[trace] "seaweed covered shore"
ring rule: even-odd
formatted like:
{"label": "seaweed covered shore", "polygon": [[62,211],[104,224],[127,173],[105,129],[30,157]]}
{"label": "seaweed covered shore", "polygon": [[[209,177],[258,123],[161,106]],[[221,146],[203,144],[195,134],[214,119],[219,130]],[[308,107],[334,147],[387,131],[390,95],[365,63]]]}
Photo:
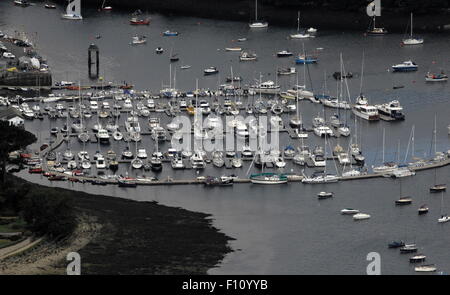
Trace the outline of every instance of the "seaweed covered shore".
{"label": "seaweed covered shore", "polygon": [[46,238],[36,246],[20,254],[0,260],[0,274],[65,274],[67,252],[77,251],[81,257],[81,274],[206,274],[207,270],[217,265],[230,250],[228,243],[231,238],[212,227],[210,216],[206,214],[160,205],[155,202],[139,202],[106,196],[100,196],[58,188],[50,188],[28,182],[8,174],[8,185],[32,191],[35,196],[40,192],[56,195],[65,199],[76,220],[76,227],[70,235],[61,239]]}

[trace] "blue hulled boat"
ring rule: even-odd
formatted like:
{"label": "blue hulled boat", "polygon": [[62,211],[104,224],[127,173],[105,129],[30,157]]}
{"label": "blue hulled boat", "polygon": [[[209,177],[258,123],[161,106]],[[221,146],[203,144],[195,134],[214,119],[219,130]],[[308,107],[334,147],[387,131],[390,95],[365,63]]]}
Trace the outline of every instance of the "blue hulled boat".
{"label": "blue hulled boat", "polygon": [[316,63],[318,62],[318,58],[313,56],[301,55],[300,55],[295,59],[295,63],[298,64],[311,64]]}
{"label": "blue hulled boat", "polygon": [[410,61],[405,61],[402,63],[395,65],[392,66],[393,71],[396,72],[400,72],[415,71],[418,69],[418,65],[412,61],[408,60]]}

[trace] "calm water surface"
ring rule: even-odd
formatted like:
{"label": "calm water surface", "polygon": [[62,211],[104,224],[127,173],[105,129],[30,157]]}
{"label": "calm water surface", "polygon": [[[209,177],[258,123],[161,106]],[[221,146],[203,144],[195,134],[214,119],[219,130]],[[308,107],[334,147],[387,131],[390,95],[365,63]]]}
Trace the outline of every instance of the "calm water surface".
{"label": "calm water surface", "polygon": [[[236,240],[230,243],[235,251],[227,256],[222,263],[209,272],[213,274],[365,274],[366,256],[369,252],[380,252],[382,259],[382,274],[414,274],[413,266],[408,263],[408,255],[400,255],[397,250],[387,250],[387,243],[394,238],[416,243],[429,261],[448,274],[450,270],[449,244],[450,238],[448,224],[438,225],[437,220],[441,211],[441,195],[430,195],[427,190],[434,181],[434,170],[419,172],[415,177],[402,180],[403,193],[413,196],[414,202],[412,206],[396,207],[393,202],[399,197],[399,181],[384,178],[324,185],[305,185],[298,183],[280,186],[236,185],[232,187],[206,189],[201,186],[141,187],[130,189],[115,187],[98,187],[85,184],[51,183],[39,176],[20,173],[24,178],[44,184],[143,201],[154,200],[164,204],[212,214],[215,226]],[[48,59],[55,81],[62,80],[87,81],[87,47],[94,41],[101,49],[101,70],[105,80],[120,82],[124,80],[134,84],[137,89],[149,89],[158,92],[162,84],[169,84],[169,51],[180,54],[180,62],[176,63],[176,86],[183,90],[195,89],[195,79],[199,78],[200,87],[215,89],[233,67],[234,74],[242,76],[245,82],[250,83],[261,73],[265,79],[276,80],[276,68],[293,66],[293,58],[279,59],[274,56],[275,52],[286,48],[298,53],[302,48],[302,42],[285,38],[295,29],[271,27],[264,31],[250,31],[245,23],[219,21],[184,17],[170,18],[154,13],[150,26],[128,26],[129,13],[103,13],[88,9],[83,12],[84,20],[80,22],[60,20],[61,6],[56,10],[46,10],[41,5],[25,8],[14,7],[9,1],[1,1],[0,6],[0,29],[7,32],[24,31],[35,39],[39,52]],[[401,35],[389,35],[379,38],[368,38],[357,32],[320,31],[317,38],[303,41],[308,52],[321,47],[319,64],[310,67],[306,85],[319,93],[323,91],[325,75],[327,87],[331,94],[335,94],[336,82],[329,74],[339,70],[339,52],[343,53],[346,68],[357,76],[348,82],[352,99],[359,94],[362,52],[365,56],[363,91],[373,104],[398,99],[404,107],[407,117],[404,122],[396,123],[381,122],[375,123],[359,122],[359,135],[368,166],[381,163],[382,133],[386,129],[386,160],[396,160],[398,143],[401,148],[400,158],[404,159],[412,126],[415,126],[415,155],[428,156],[435,149],[431,146],[434,116],[437,116],[437,150],[446,151],[449,145],[448,132],[448,84],[425,84],[424,75],[429,70],[449,69],[448,35],[426,34],[424,46],[400,48]],[[255,51],[259,57],[258,62],[239,63],[237,53],[225,52],[224,47],[241,46]],[[40,143],[48,141],[50,128],[54,123],[44,120],[26,124],[27,129],[35,131]],[[419,72],[394,74],[388,71],[391,65],[410,59],[419,64]],[[372,215],[369,221],[355,222],[348,216],[343,216],[338,212],[345,207],[357,208]],[[323,110],[321,106],[304,101],[300,106],[307,126],[315,115]],[[196,176],[194,171],[172,171],[167,166],[158,177],[171,176],[185,178]],[[201,174],[216,175],[235,173],[245,177],[246,167],[237,171],[208,168]],[[147,35],[148,45],[132,47],[128,44],[134,34]],[[316,194],[322,190],[333,191],[336,196],[332,199],[318,202]],[[202,70],[210,66],[218,66],[220,76],[203,77]],[[295,77],[283,77],[278,80],[284,90],[295,84]],[[449,180],[450,168],[437,169],[438,182]],[[416,210],[421,203],[429,204],[430,213],[419,217]],[[178,38],[162,37],[161,33],[168,29],[180,32]],[[305,142],[311,146],[323,143],[313,135]],[[153,142],[145,137],[141,144],[149,150],[153,149]],[[100,148],[105,152],[108,148],[90,144],[86,148],[92,153]],[[124,148],[124,144],[115,142],[110,144],[118,153]],[[282,142],[286,145],[299,143],[283,135]],[[444,212],[450,210],[448,195],[444,194]],[[161,46],[165,49],[164,55],[155,55],[154,48]],[[302,83],[304,77],[302,66],[296,66]],[[193,67],[186,71],[178,70],[184,63]],[[285,171],[300,171],[298,167],[288,165]],[[240,37],[247,37],[248,41],[244,43],[233,42]],[[345,147],[348,143],[348,139],[340,138],[339,143]],[[72,149],[81,148],[76,140],[72,140]],[[346,117],[353,130],[353,116]],[[393,90],[393,85],[405,85],[402,89]],[[334,138],[329,146],[334,147],[339,141]],[[64,143],[58,151],[63,151],[67,147]],[[103,37],[98,40],[94,38],[99,34]],[[327,110],[327,116],[334,112]],[[161,149],[168,149],[166,143]],[[127,167],[121,167],[122,174]]]}

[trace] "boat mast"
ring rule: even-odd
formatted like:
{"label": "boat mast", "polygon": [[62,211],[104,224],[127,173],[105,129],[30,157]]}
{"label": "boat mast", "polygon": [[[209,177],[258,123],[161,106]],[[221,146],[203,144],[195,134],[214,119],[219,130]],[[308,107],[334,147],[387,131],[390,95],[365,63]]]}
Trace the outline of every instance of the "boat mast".
{"label": "boat mast", "polygon": [[297,28],[297,34],[299,32],[299,28],[300,16],[300,11],[298,11],[298,15],[297,22],[298,23]]}
{"label": "boat mast", "polygon": [[383,128],[383,143],[382,158],[382,162],[384,165],[385,159],[385,128]]}
{"label": "boat mast", "polygon": [[436,136],[436,115],[435,113],[434,124],[434,128],[433,132],[434,136],[434,153],[436,156],[437,151],[436,142],[437,141]]}
{"label": "boat mast", "polygon": [[257,21],[258,17],[257,12],[258,6],[258,2],[259,1],[255,0],[255,21]]}
{"label": "boat mast", "polygon": [[413,13],[411,13],[411,25],[410,38],[412,38],[413,34]]}

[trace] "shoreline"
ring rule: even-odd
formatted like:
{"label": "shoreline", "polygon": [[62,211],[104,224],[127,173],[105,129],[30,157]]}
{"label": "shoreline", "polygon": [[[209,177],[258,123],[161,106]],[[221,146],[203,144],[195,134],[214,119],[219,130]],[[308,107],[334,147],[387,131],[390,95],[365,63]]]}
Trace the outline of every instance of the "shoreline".
{"label": "shoreline", "polygon": [[69,237],[57,242],[46,239],[35,247],[17,255],[0,260],[0,274],[65,274],[66,266],[66,254],[75,250],[80,253],[82,261],[81,274],[101,274],[106,275],[127,274],[207,274],[208,270],[218,265],[226,254],[233,251],[229,245],[229,241],[234,239],[227,236],[212,225],[211,215],[163,205],[153,202],[139,202],[115,197],[91,194],[59,188],[52,188],[33,183],[9,174],[9,178],[23,185],[55,190],[68,198],[75,211],[78,221],[76,230]]}

